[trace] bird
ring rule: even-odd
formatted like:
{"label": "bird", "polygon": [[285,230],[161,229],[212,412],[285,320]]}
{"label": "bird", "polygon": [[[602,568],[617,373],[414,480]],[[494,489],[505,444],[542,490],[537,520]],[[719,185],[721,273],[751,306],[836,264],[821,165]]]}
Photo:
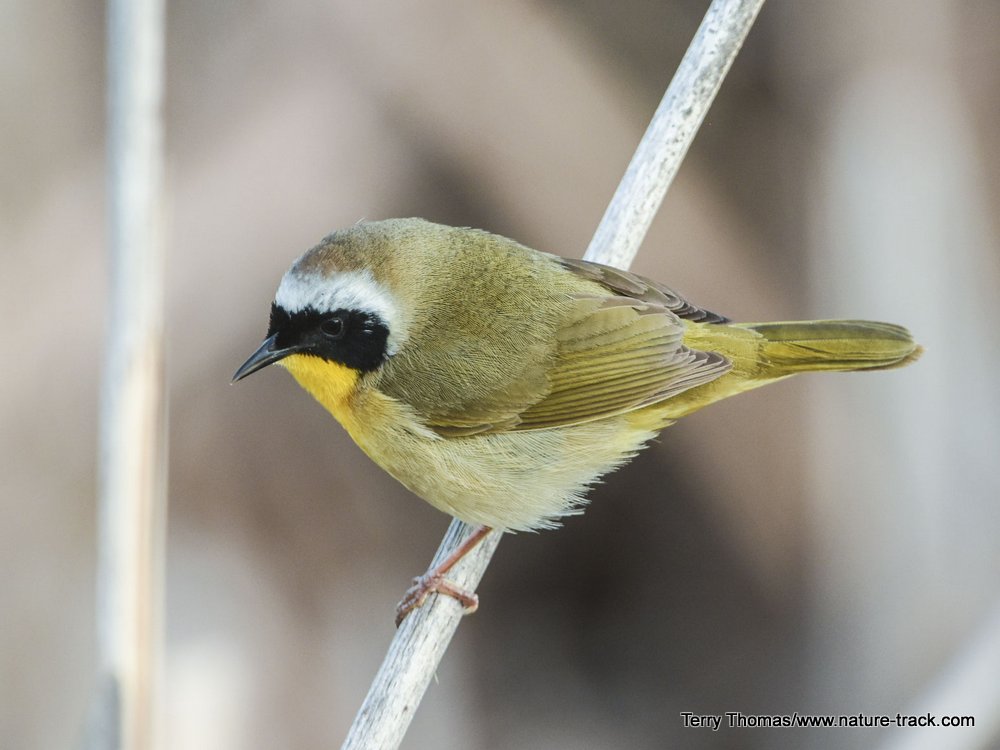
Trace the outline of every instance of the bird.
{"label": "bird", "polygon": [[604,475],[626,463],[666,426],[710,404],[802,372],[893,369],[913,362],[923,352],[906,328],[888,323],[858,320],[739,323],[691,303],[667,286],[624,270],[538,251],[494,233],[411,218],[361,222],[330,234],[294,261],[278,284],[264,341],[234,373],[233,383],[273,363],[285,368],[342,426],[371,459],[421,499],[476,529],[447,559],[416,578],[397,608],[397,625],[432,593],[451,594],[471,613],[479,598],[448,581],[445,574],[492,529],[514,532],[547,529],[585,508],[587,490]]}

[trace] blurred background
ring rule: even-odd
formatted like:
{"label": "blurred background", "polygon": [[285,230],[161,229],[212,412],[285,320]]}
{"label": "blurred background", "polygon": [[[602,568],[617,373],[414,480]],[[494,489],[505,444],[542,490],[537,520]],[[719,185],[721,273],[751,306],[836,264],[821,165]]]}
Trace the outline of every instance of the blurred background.
{"label": "blurred background", "polygon": [[[594,492],[591,509],[556,532],[505,538],[481,587],[482,608],[463,623],[403,745],[410,748],[861,748],[914,739],[887,730],[685,730],[678,713],[911,713],[949,690],[1000,629],[1000,390],[1000,301],[1000,5],[993,0],[769,1],[724,86],[633,268],[736,320],[866,316],[907,324],[928,350],[916,367],[883,373],[802,377],[715,406],[667,430],[656,445]],[[167,80],[170,463],[164,746],[174,749],[307,748],[339,745],[393,634],[393,604],[434,552],[448,520],[376,470],[329,416],[278,369],[229,387],[232,371],[260,343],[277,280],[294,258],[328,232],[359,220],[411,215],[492,230],[547,251],[579,258],[706,7],[704,0],[509,0],[505,2],[169,2]],[[95,676],[94,588],[96,419],[105,314],[104,7],[90,0],[6,0],[1,27],[0,344],[6,354],[0,385],[0,747],[65,749],[80,742]],[[1000,747],[1000,707],[958,693],[948,710],[976,716],[978,735],[954,729],[938,747]]]}

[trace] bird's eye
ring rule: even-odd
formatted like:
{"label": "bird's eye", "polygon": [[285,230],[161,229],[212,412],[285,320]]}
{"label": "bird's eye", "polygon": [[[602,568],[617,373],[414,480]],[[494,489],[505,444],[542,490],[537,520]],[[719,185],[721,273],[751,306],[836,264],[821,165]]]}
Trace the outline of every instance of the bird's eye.
{"label": "bird's eye", "polygon": [[339,339],[344,335],[346,328],[344,319],[340,316],[334,316],[323,321],[320,325],[320,330],[325,337],[332,339]]}

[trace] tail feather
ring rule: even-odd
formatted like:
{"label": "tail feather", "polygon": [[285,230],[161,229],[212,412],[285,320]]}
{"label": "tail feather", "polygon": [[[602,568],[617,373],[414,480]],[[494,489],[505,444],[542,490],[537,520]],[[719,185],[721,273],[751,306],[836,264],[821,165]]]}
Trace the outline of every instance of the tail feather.
{"label": "tail feather", "polygon": [[816,321],[743,324],[736,326],[757,332],[765,339],[762,353],[772,377],[809,371],[841,371],[890,369],[907,365],[919,358],[923,350],[914,341],[908,330],[900,326],[882,322],[851,320]]}
{"label": "tail feather", "polygon": [[904,366],[917,359],[923,351],[905,328],[892,324],[868,321],[834,320],[743,324],[687,323],[684,344],[696,350],[718,352],[730,362],[731,370],[717,379],[684,392],[664,402],[657,413],[665,419],[675,420],[712,403],[802,372],[821,371],[881,370]]}

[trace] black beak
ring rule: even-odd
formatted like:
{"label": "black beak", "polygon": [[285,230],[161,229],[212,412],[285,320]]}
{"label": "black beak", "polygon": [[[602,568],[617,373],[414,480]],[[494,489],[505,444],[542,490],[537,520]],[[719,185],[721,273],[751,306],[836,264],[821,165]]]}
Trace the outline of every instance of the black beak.
{"label": "black beak", "polygon": [[266,339],[260,346],[236,371],[232,379],[234,383],[257,371],[286,357],[300,350],[300,347],[295,346],[284,348],[277,348],[276,341],[278,334],[274,334]]}

